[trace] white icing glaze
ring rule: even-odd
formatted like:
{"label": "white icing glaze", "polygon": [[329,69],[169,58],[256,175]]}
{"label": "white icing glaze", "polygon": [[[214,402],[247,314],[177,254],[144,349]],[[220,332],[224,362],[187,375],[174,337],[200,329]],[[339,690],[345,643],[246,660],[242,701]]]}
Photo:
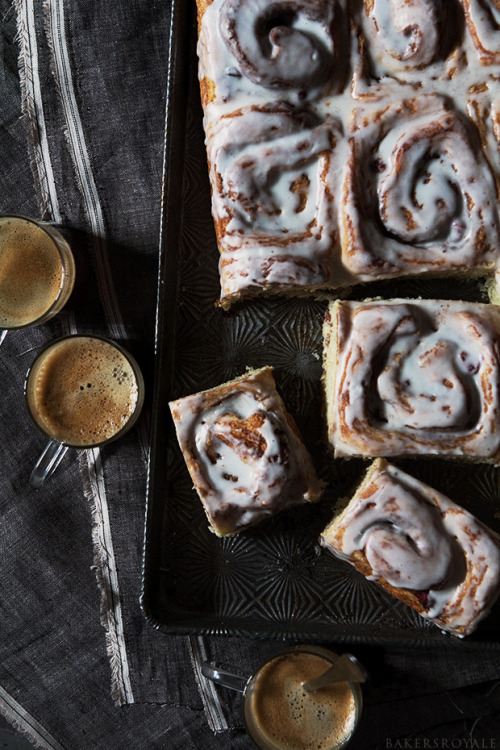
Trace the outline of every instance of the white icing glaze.
{"label": "white icing glaze", "polygon": [[[284,482],[287,477],[287,471],[293,468],[293,457],[282,456],[283,449],[280,423],[273,414],[260,408],[253,396],[247,393],[240,393],[229,396],[200,415],[199,426],[194,435],[197,454],[203,465],[206,477],[215,494],[225,495],[230,491],[234,504],[243,505],[254,502],[261,492],[261,487],[273,487]],[[258,417],[258,446],[248,445],[242,440],[231,437],[236,417],[236,424],[248,419],[254,415]],[[262,497],[260,506],[265,507],[270,502]],[[207,451],[209,447],[213,457],[207,459]]]}
{"label": "white icing glaze", "polygon": [[180,445],[198,491],[214,528],[222,533],[232,533],[286,507],[317,499],[320,493],[320,486],[305,447],[288,422],[283,403],[275,390],[273,377],[268,370],[262,370],[211,391],[198,393],[178,400],[170,404]]}
{"label": "white icing glaze", "polygon": [[500,3],[496,0],[463,0],[466,15],[466,19],[482,60],[483,64],[500,63]]}
{"label": "white icing glaze", "polygon": [[[478,304],[429,300],[395,300],[390,302],[341,302],[331,306],[330,314],[338,326],[338,341],[332,336],[328,343],[338,355],[333,394],[327,394],[330,405],[328,416],[329,436],[337,456],[446,455],[500,460],[500,367],[498,342],[500,333],[500,308]],[[327,349],[325,355],[334,354]]]}
{"label": "white icing glaze", "polygon": [[342,241],[344,263],[353,274],[365,280],[373,278],[423,271],[479,268],[494,269],[497,262],[499,237],[495,185],[488,165],[477,145],[469,125],[457,113],[447,111],[440,97],[428,96],[387,107],[380,117],[364,124],[362,110],[357,111],[349,158],[343,174]]}
{"label": "white icing glaze", "polygon": [[313,286],[324,284],[330,274],[330,251],[336,232],[334,197],[328,187],[328,178],[334,174],[333,148],[339,136],[336,124],[331,118],[321,122],[313,115],[284,104],[263,108],[253,107],[242,110],[232,117],[222,117],[211,129],[208,144],[209,159],[212,166],[212,211],[217,220],[224,223],[225,229],[219,241],[222,250],[221,273],[223,297],[236,294],[241,287],[259,287],[273,284]]}
{"label": "white icing glaze", "polygon": [[411,67],[420,68],[431,64],[438,55],[440,43],[440,20],[443,6],[440,0],[408,0],[404,3],[399,0],[365,0],[366,12],[366,35],[371,41],[374,56],[379,59],[387,72],[397,72]]}
{"label": "white icing glaze", "polygon": [[243,74],[256,83],[271,89],[282,88],[306,89],[323,83],[329,75],[332,66],[334,50],[333,35],[333,3],[329,0],[311,0],[304,2],[297,0],[226,0],[221,9],[219,20],[219,30],[224,41],[236,59]]}
{"label": "white icing glaze", "polygon": [[498,537],[469,513],[432,488],[384,461],[379,461],[371,471],[369,480],[363,483],[343,514],[324,530],[320,542],[340,558],[355,564],[355,552],[362,552],[371,569],[370,579],[376,581],[382,578],[395,588],[422,593],[423,615],[445,629],[463,636],[473,631],[481,619],[487,615],[500,589],[500,547]]}
{"label": "white icing glaze", "polygon": [[[319,38],[322,44],[334,52],[334,67],[329,84],[321,87],[310,85],[307,89],[291,87],[269,91],[243,74],[238,62],[220,33],[219,22],[226,0],[214,0],[204,12],[198,41],[199,77],[214,82],[214,99],[204,105],[209,122],[215,122],[221,115],[252,104],[260,105],[281,100],[296,105],[307,106],[320,117],[330,114],[337,117],[347,126],[353,108],[360,99],[367,105],[378,107],[381,98],[393,103],[420,93],[435,93],[452,98],[460,111],[466,111],[466,98],[477,86],[483,86],[487,77],[470,34],[466,33],[452,45],[448,55],[435,61],[430,60],[423,68],[408,61],[397,71],[389,71],[374,54],[374,70],[366,72],[363,68],[363,52],[359,52],[356,35],[362,36],[368,49],[381,41],[375,37],[390,38],[396,28],[389,16],[385,25],[380,24],[377,33],[366,28],[388,3],[377,0],[371,13],[367,16],[364,5],[359,15],[350,15],[351,33],[346,24],[336,20],[332,22],[338,36],[338,54],[321,31],[322,26],[329,25],[329,21],[315,24],[300,16],[304,31]],[[426,48],[430,39],[436,39],[436,32],[428,26],[461,26],[453,17],[447,20],[448,4],[438,0],[413,0],[410,4],[400,3],[400,12],[395,9],[392,18],[397,19],[411,11],[417,16],[409,19],[409,26],[418,26],[424,23],[422,9],[429,8],[422,38]],[[336,18],[343,4],[332,0],[324,4],[328,19]],[[487,71],[495,89],[500,70],[500,60]],[[248,24],[242,32],[248,42],[253,35],[252,25]],[[342,68],[347,57],[351,62],[346,76]],[[347,4],[347,11],[352,12],[351,4]],[[391,0],[396,9],[398,0]],[[341,78],[340,89],[337,76]]]}

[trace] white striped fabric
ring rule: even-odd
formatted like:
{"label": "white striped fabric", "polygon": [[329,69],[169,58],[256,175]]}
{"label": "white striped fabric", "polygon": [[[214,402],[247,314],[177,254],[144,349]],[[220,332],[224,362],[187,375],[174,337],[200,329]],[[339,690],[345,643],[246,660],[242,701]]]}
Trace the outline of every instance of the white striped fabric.
{"label": "white striped fabric", "polygon": [[49,732],[8,693],[0,686],[0,712],[5,719],[21,734],[25,736],[34,747],[44,750],[66,750],[63,746],[55,740]]}

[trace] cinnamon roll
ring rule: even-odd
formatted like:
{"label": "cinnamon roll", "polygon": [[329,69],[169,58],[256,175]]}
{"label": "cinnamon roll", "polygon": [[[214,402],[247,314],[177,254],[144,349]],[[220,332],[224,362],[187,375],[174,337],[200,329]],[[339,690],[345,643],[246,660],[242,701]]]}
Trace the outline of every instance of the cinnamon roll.
{"label": "cinnamon roll", "polygon": [[260,106],[252,105],[223,116],[209,130],[207,146],[212,188],[212,208],[220,250],[221,304],[226,307],[236,299],[272,291],[302,292],[328,285],[333,250],[338,239],[332,185],[335,162],[335,146],[339,136],[335,122],[329,118],[322,120],[308,111],[283,103]]}
{"label": "cinnamon roll", "polygon": [[463,0],[466,21],[469,32],[482,65],[500,64],[500,0]]}
{"label": "cinnamon roll", "polygon": [[285,88],[306,89],[324,83],[330,76],[335,52],[334,37],[334,2],[329,0],[234,0],[225,0],[221,6],[219,28],[224,41],[236,60],[241,73],[256,83],[267,88]]}
{"label": "cinnamon roll", "polygon": [[324,346],[323,379],[329,440],[336,456],[406,456],[429,455],[467,459],[498,465],[500,461],[500,306],[486,304],[431,300],[393,300],[364,302],[342,301],[331,303],[324,322]]}
{"label": "cinnamon roll", "polygon": [[342,513],[327,526],[320,538],[320,543],[337,557],[348,562],[363,574],[442,629],[460,637],[469,635],[489,612],[500,591],[500,537],[468,512],[434,489],[383,460],[378,460],[373,463],[352,499]]}
{"label": "cinnamon roll", "polygon": [[496,186],[488,164],[482,153],[479,139],[472,123],[457,112],[446,108],[441,96],[428,95],[386,105],[377,112],[355,109],[347,159],[342,177],[341,226],[342,262],[357,280],[370,280],[408,275],[457,273],[483,275],[494,271],[498,261],[499,233]]}
{"label": "cinnamon roll", "polygon": [[170,406],[179,443],[195,488],[199,495],[212,530],[219,536],[230,536],[286,508],[318,500],[322,492],[322,484],[317,477],[310,457],[303,443],[296,425],[276,389],[271,367],[265,367],[207,391],[200,392],[171,402]]}
{"label": "cinnamon roll", "polygon": [[197,0],[199,33],[198,54],[200,63],[199,72],[203,93],[211,92],[209,96],[202,96],[205,105],[214,100],[219,105],[238,100],[241,96],[254,99],[272,96],[285,96],[295,102],[318,99],[325,90],[336,91],[344,84],[348,61],[341,52],[348,30],[345,14],[338,0],[203,0]]}

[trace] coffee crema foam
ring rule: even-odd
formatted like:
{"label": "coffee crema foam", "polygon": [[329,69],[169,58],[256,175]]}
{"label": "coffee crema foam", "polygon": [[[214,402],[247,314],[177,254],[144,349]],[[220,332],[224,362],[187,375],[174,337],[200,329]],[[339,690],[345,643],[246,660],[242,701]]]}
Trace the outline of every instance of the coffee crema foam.
{"label": "coffee crema foam", "polygon": [[251,708],[257,728],[267,740],[281,750],[332,750],[342,744],[350,735],[354,727],[355,717],[355,698],[347,682],[334,684],[311,694],[304,689],[303,684],[322,674],[331,666],[331,662],[314,654],[298,652],[281,655],[268,663],[258,673],[251,697]]}
{"label": "coffee crema foam", "polygon": [[138,384],[133,368],[125,356],[111,344],[99,339],[87,337],[76,337],[63,340],[47,350],[34,373],[34,381],[31,387],[33,415],[43,430],[57,440],[74,446],[83,447],[102,443],[116,435],[126,424],[134,412],[138,401]]}
{"label": "coffee crema foam", "polygon": [[0,219],[0,327],[12,328],[27,325],[39,319],[51,308],[58,296],[61,287],[63,271],[61,257],[53,239],[42,229],[30,221],[15,217]]}

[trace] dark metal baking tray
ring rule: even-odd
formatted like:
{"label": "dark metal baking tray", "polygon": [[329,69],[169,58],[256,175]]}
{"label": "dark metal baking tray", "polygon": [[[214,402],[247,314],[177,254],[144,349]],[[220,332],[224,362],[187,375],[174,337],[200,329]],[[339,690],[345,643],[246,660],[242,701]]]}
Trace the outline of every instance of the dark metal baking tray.
{"label": "dark metal baking tray", "polygon": [[[321,327],[326,304],[325,300],[273,298],[243,303],[226,313],[214,305],[219,293],[218,254],[210,209],[210,195],[198,88],[194,12],[186,0],[174,0],[168,77],[162,223],[157,312],[154,395],[144,543],[142,610],[152,626],[166,633],[239,635],[333,642],[422,645],[465,649],[500,648],[500,608],[498,604],[474,634],[463,640],[445,634],[317,545],[318,535],[330,519],[336,500],[351,493],[366,467],[361,461],[332,460],[324,439],[320,383],[321,369]],[[209,531],[202,505],[195,493],[175,437],[167,401],[219,384],[265,363],[274,366],[278,388],[298,424],[321,477],[329,484],[320,503],[281,514],[233,538],[219,539]],[[469,509],[488,525],[500,532],[500,475],[497,469],[436,460],[396,462]],[[356,294],[481,299],[481,287],[471,282],[412,281],[386,287],[382,284]]]}

